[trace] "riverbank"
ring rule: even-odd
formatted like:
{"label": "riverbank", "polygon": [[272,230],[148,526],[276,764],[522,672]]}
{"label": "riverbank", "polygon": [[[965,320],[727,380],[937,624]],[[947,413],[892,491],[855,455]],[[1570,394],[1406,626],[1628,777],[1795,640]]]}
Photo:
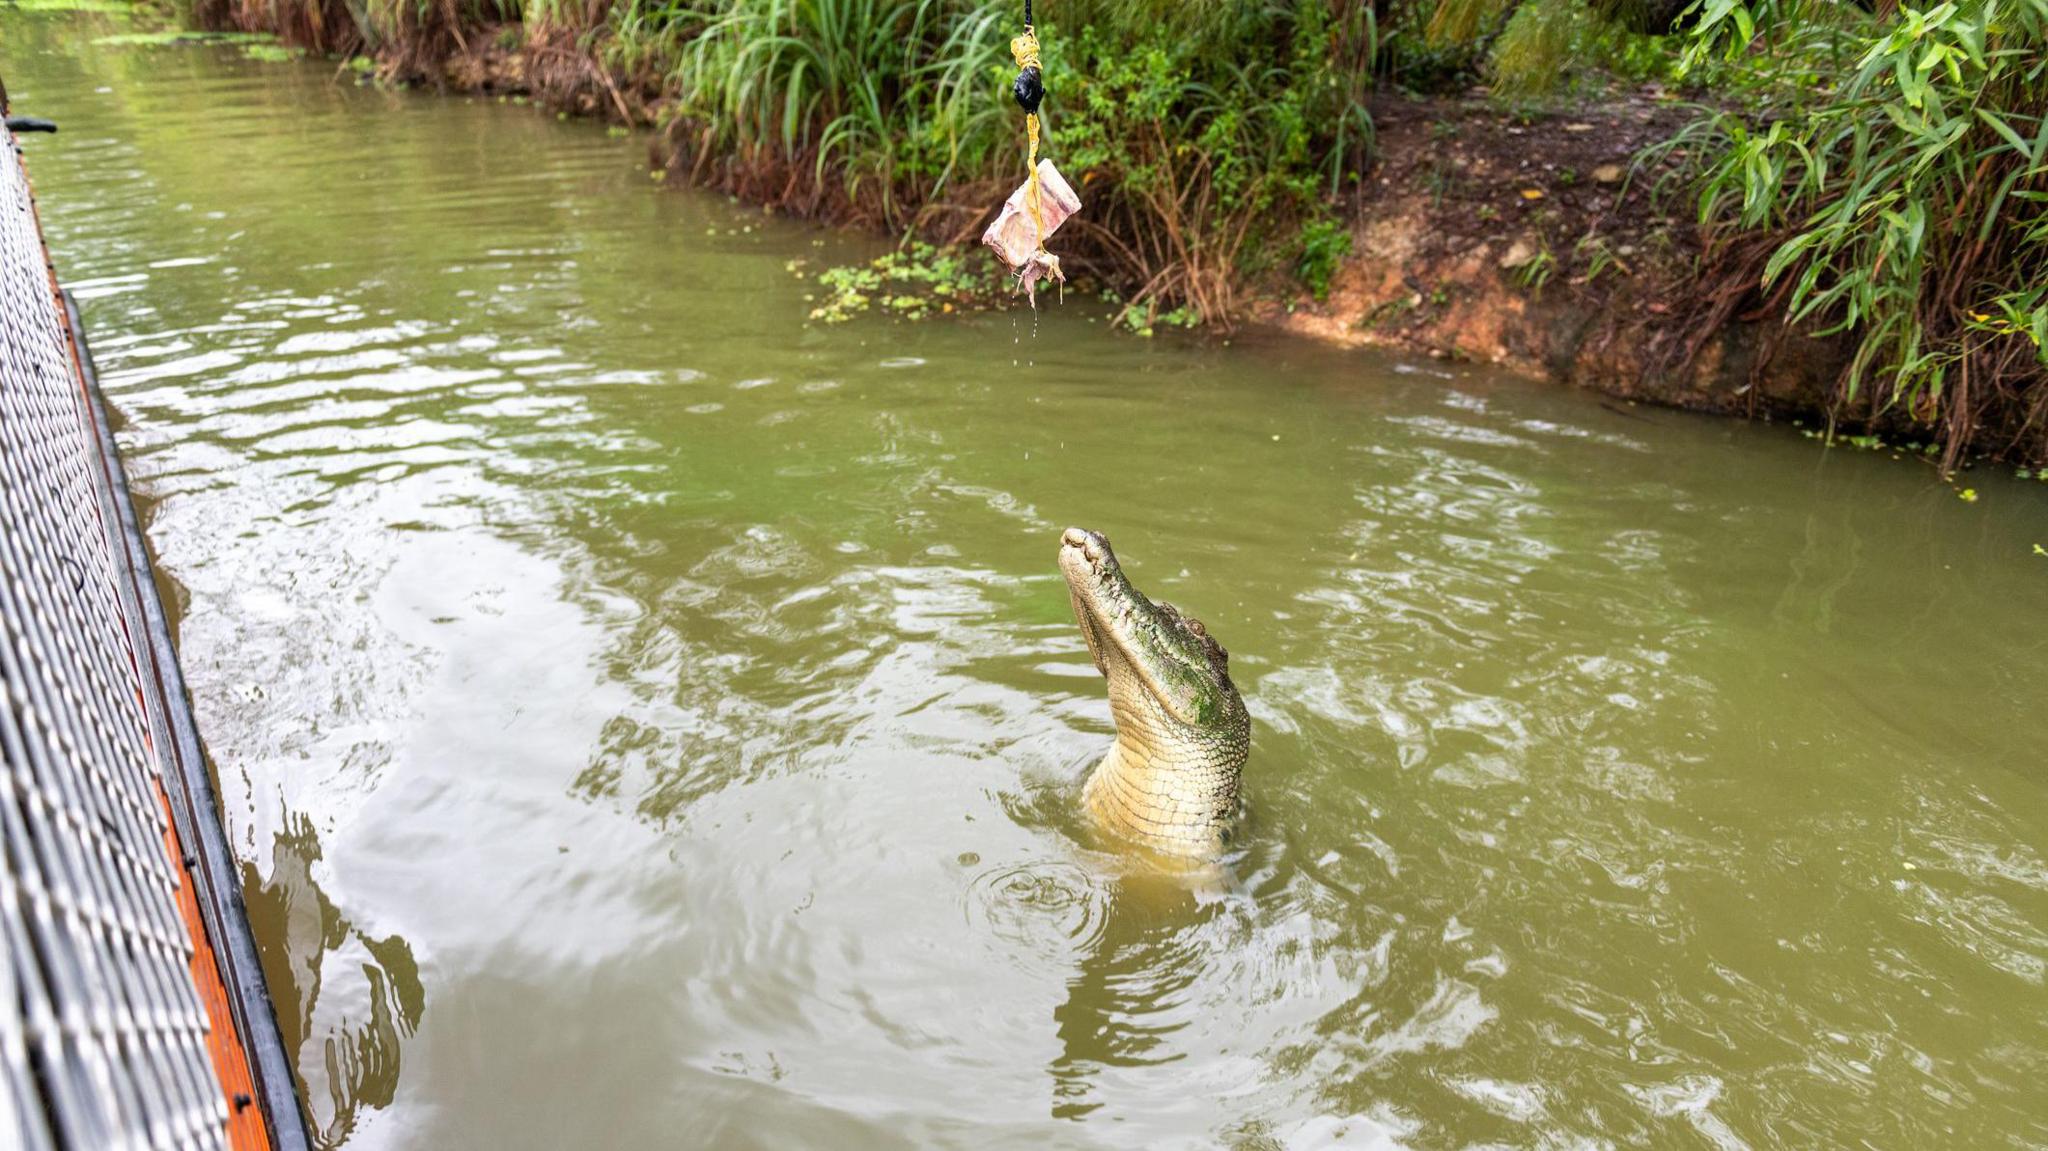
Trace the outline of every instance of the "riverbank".
{"label": "riverbank", "polygon": [[[1212,107],[1187,112],[1197,65],[1159,50],[1136,65],[1099,45],[1092,26],[1080,33],[1066,122],[1057,121],[1051,147],[1090,206],[1056,244],[1071,271],[1125,303],[1129,327],[1270,325],[1330,342],[1404,347],[1447,358],[1494,363],[1600,392],[1695,410],[1795,421],[1905,444],[1941,443],[1946,471],[1977,455],[2031,465],[2048,461],[2042,390],[2005,354],[2003,385],[1910,391],[1861,384],[1874,363],[1865,330],[1819,338],[1826,314],[1793,326],[1784,283],[1764,286],[1765,261],[1784,233],[1716,234],[1695,202],[1703,157],[1669,145],[1709,116],[1656,82],[1606,78],[1568,98],[1505,100],[1476,85],[1427,97],[1367,78],[1359,92],[1333,90],[1354,37],[1342,29],[1285,25],[1291,48],[1259,48],[1318,94],[1244,112]],[[532,98],[549,109],[652,129],[651,164],[668,176],[821,222],[867,227],[967,254],[1015,175],[1015,110],[997,95],[1004,30],[992,17],[939,32],[922,25],[879,33],[948,45],[960,58],[941,83],[907,50],[881,88],[926,85],[923,121],[900,91],[892,108],[845,109],[847,76],[802,78],[841,66],[855,76],[888,53],[830,40],[848,29],[801,29],[796,64],[777,46],[758,60],[741,59],[780,25],[749,26],[737,14],[672,24],[665,39],[630,32],[610,7],[529,9],[525,22],[497,22],[438,8],[397,21],[401,35],[361,34],[384,81]],[[194,12],[197,19],[333,48],[352,10],[337,8],[315,23],[244,4]],[[1332,107],[1361,112],[1365,135],[1338,124],[1314,135],[1301,127]],[[759,94],[730,77],[748,66],[762,72]],[[2025,330],[2010,323],[2002,336],[2018,350]]]}
{"label": "riverbank", "polygon": [[[1654,85],[1610,101],[1540,111],[1509,108],[1480,91],[1462,97],[1374,102],[1378,153],[1346,222],[1348,252],[1334,263],[1323,298],[1287,280],[1269,280],[1238,319],[1333,344],[1401,349],[1448,360],[1488,363],[1614,396],[1690,410],[1826,425],[1833,414],[1843,431],[1913,439],[1911,422],[1880,412],[1843,413],[1831,400],[1850,351],[1846,341],[1795,333],[1773,318],[1742,315],[1728,298],[1702,305],[1694,296],[1702,248],[1683,189],[1669,184],[1669,169],[1635,170],[1636,154],[1681,129],[1693,113]],[[671,106],[658,89],[614,78],[591,57],[499,47],[457,53],[430,73],[386,73],[407,82],[535,99],[550,109],[641,127],[661,124]],[[702,181],[705,153],[672,128],[652,137],[649,163],[679,182]],[[982,258],[973,241],[988,218],[961,211],[962,225],[931,239]],[[822,205],[808,214],[829,223],[845,221],[846,212]],[[766,201],[760,186],[730,189]]]}
{"label": "riverbank", "polygon": [[1345,345],[1407,348],[1445,359],[1487,362],[1620,397],[1687,409],[1825,425],[1832,415],[1844,427],[1915,439],[1910,422],[1874,410],[1846,411],[1834,403],[1835,387],[1854,347],[1847,341],[1796,330],[1736,292],[1706,293],[1706,253],[1689,194],[1671,164],[1639,163],[1643,151],[1681,131],[1696,113],[1653,84],[1605,99],[1536,111],[1511,109],[1481,93],[1453,99],[1384,102],[1374,108],[1380,159],[1352,220],[1352,254],[1334,275],[1327,298],[1268,301],[1258,316],[1300,335]]}

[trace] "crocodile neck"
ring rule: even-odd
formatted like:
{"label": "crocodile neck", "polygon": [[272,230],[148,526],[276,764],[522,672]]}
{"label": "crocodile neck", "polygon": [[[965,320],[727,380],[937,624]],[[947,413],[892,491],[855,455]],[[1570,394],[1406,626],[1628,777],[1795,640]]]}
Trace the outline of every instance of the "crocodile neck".
{"label": "crocodile neck", "polygon": [[1090,776],[1084,790],[1084,802],[1096,819],[1117,833],[1173,854],[1209,854],[1220,848],[1227,827],[1236,814],[1244,750],[1234,747],[1176,749],[1176,744],[1133,735],[1119,715],[1118,738]]}

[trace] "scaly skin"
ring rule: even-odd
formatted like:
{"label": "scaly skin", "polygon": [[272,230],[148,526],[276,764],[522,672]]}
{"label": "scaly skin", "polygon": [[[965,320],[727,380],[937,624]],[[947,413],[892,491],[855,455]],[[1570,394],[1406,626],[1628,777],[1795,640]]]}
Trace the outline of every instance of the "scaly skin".
{"label": "scaly skin", "polygon": [[1238,809],[1239,781],[1249,748],[1250,718],[1228,675],[1226,653],[1199,622],[1163,602],[1154,604],[1129,584],[1105,536],[1073,527],[1063,534],[1059,560],[1079,624],[1098,669],[1105,675],[1117,733],[1116,742],[1088,779],[1083,802],[1100,824],[1149,848],[1178,856],[1204,856],[1217,852]]}

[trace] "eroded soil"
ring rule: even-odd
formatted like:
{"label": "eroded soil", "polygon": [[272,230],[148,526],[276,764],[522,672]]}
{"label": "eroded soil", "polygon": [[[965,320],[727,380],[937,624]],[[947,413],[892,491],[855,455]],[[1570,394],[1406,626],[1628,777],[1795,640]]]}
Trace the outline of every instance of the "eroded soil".
{"label": "eroded soil", "polygon": [[1703,250],[1691,197],[1673,178],[1680,156],[1643,159],[1644,149],[1669,138],[1700,112],[1652,84],[1551,111],[1517,109],[1480,91],[1452,99],[1387,99],[1374,108],[1381,160],[1361,194],[1350,257],[1336,275],[1327,299],[1266,308],[1262,318],[1295,332],[1341,343],[1413,347],[1440,357],[1496,363],[1616,394],[1700,409],[1758,414],[1817,412],[1825,407],[1842,362],[1843,348],[1730,309],[1718,320],[1695,275]]}

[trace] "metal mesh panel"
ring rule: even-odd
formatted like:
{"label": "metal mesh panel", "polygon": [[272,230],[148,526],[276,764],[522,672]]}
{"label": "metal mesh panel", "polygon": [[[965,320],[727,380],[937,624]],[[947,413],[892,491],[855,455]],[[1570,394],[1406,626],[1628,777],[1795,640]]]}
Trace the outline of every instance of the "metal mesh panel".
{"label": "metal mesh panel", "polygon": [[117,520],[100,496],[105,479],[92,421],[53,291],[23,169],[13,146],[0,159],[0,695],[0,995],[0,1143],[36,1148],[222,1147],[228,1110],[207,1052],[207,1018],[188,971],[193,947],[176,905],[179,877],[167,852],[163,782],[151,739],[151,696],[138,672],[112,530]]}

